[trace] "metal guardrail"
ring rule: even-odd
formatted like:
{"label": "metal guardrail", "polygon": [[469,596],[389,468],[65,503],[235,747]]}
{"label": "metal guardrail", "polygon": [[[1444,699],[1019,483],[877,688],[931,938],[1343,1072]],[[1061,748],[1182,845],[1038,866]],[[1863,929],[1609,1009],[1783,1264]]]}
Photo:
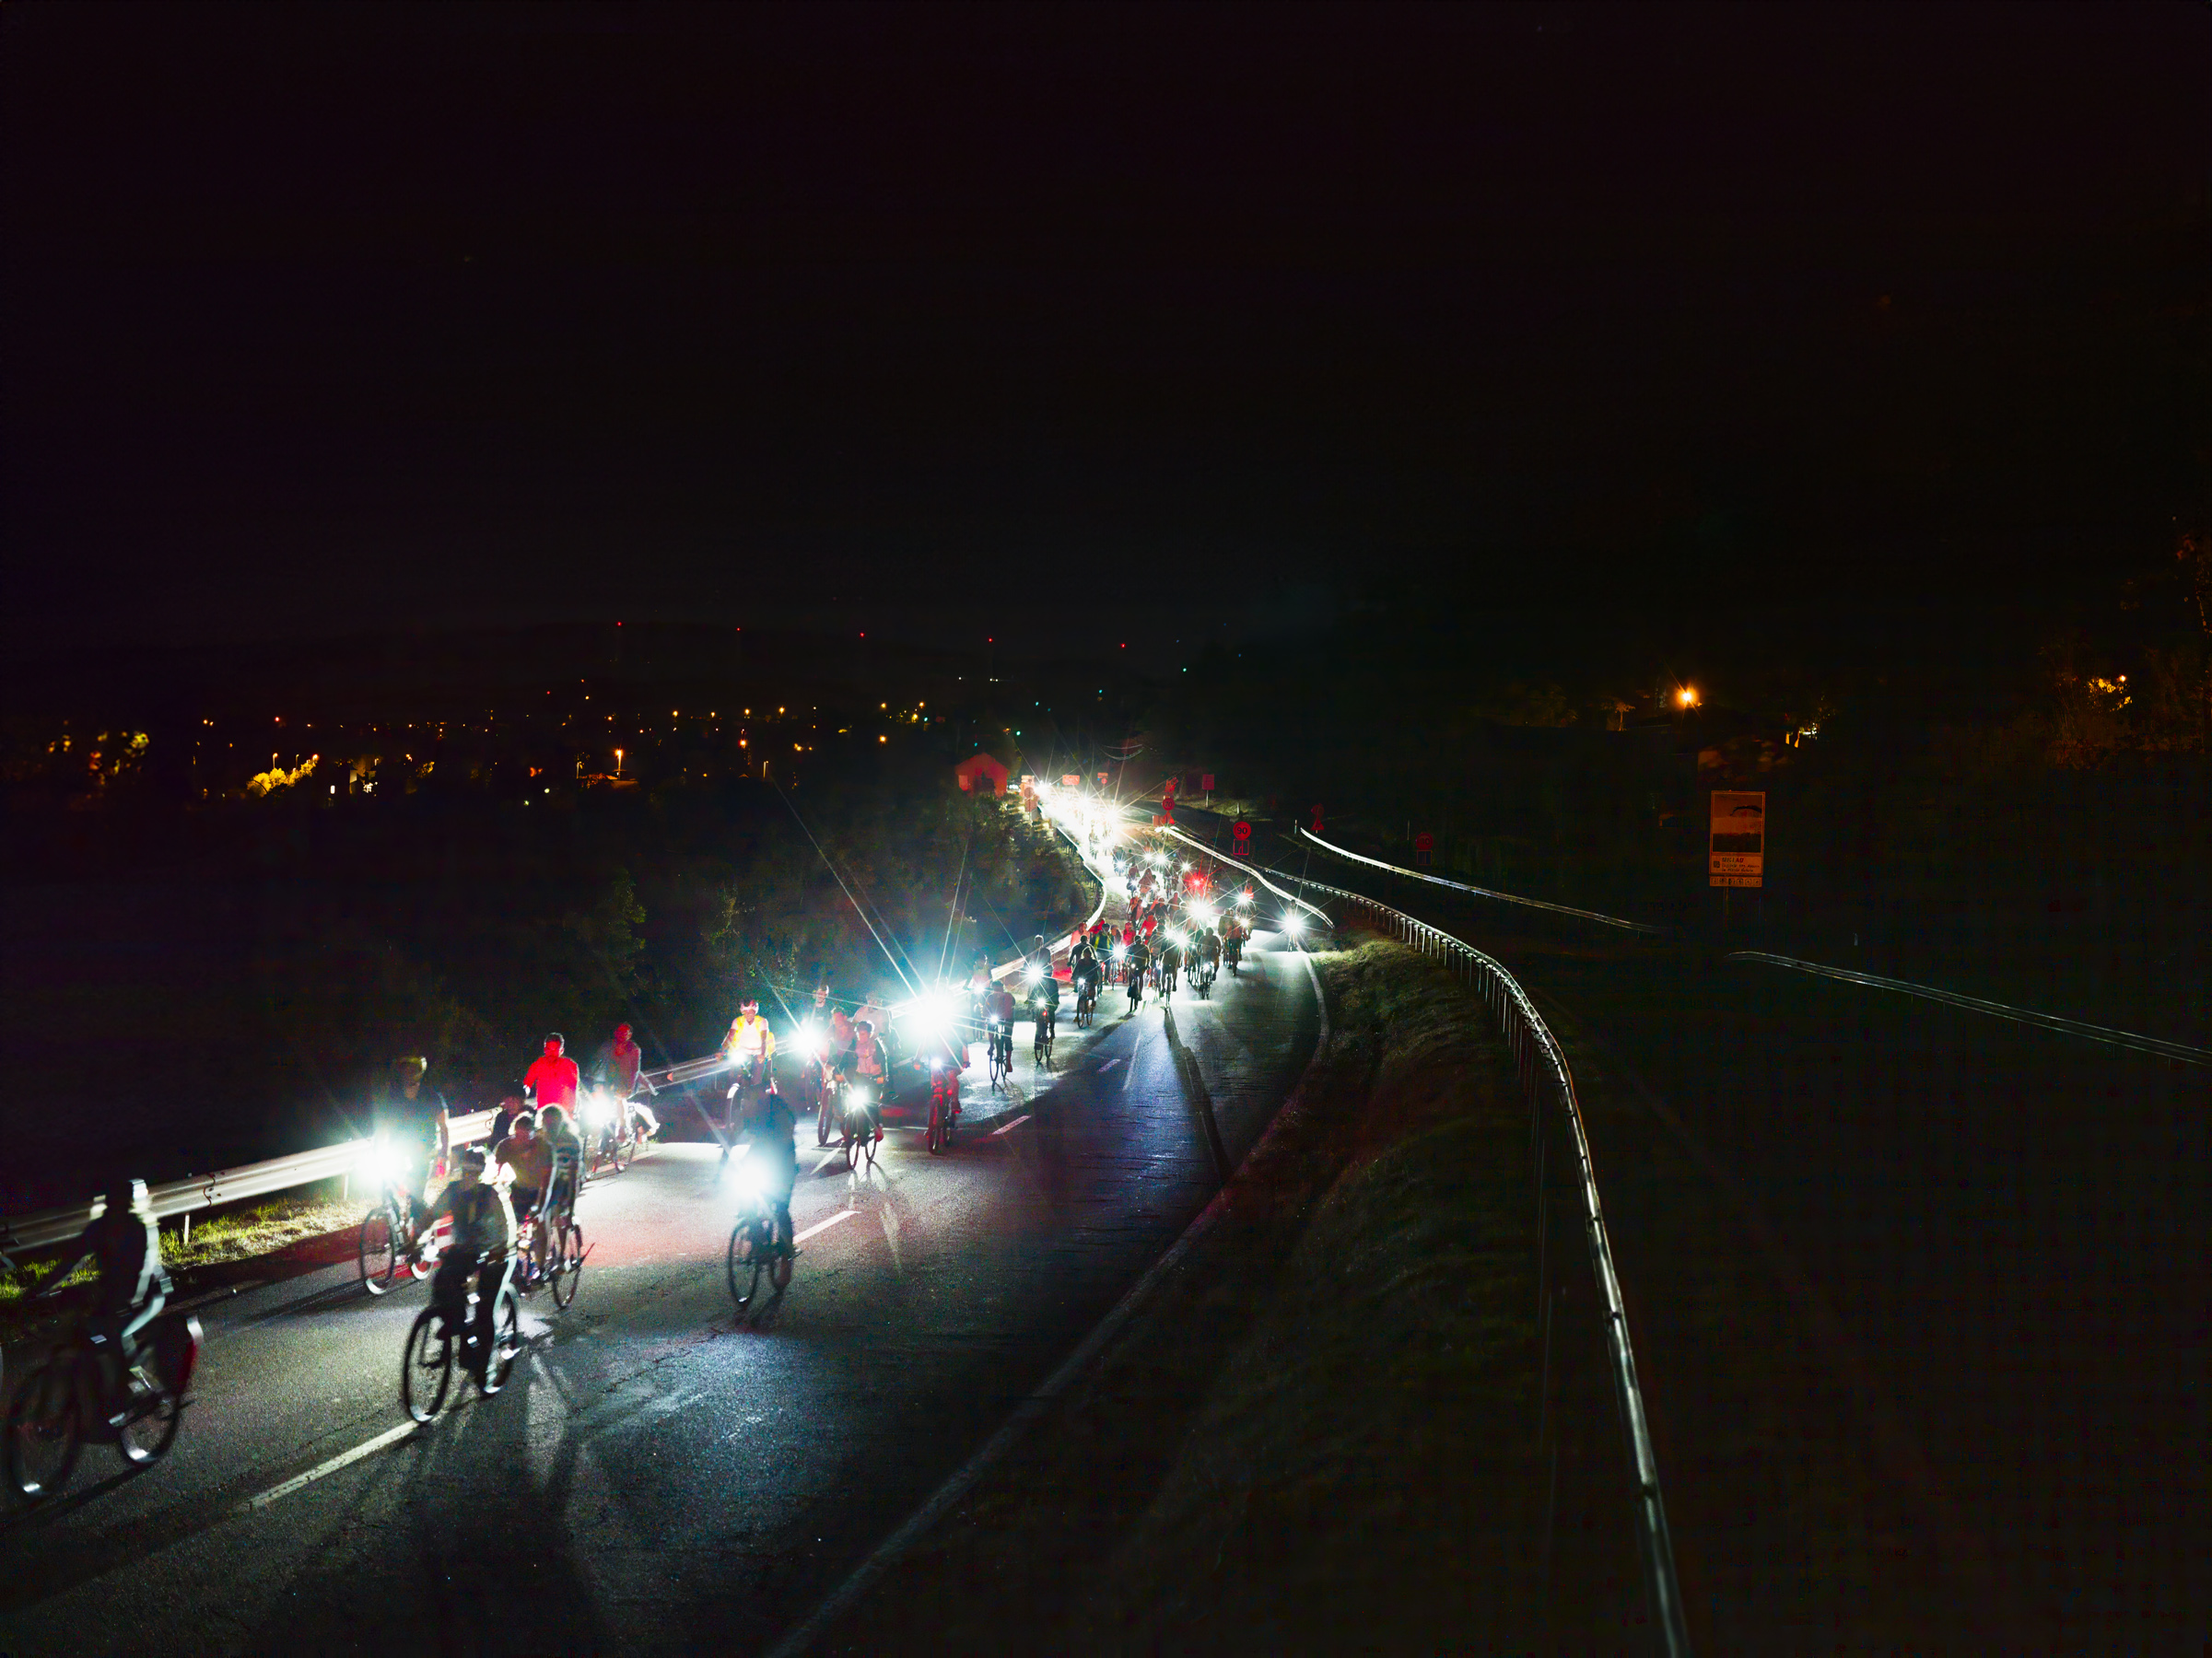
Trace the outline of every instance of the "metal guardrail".
{"label": "metal guardrail", "polygon": [[1410,879],[1428,882],[1469,894],[1561,915],[1646,936],[1665,936],[1673,929],[1661,925],[1646,924],[1465,883],[1375,859],[1336,846],[1299,827],[1293,832],[1300,838],[1333,855]]}
{"label": "metal guardrail", "polygon": [[2012,1006],[1914,983],[1756,951],[1740,951],[1730,952],[1725,960],[1756,962],[1866,987],[1890,990],[1965,1010],[2198,1066],[2212,1066],[2212,1051],[2185,1045]]}
{"label": "metal guardrail", "polygon": [[1613,1384],[1634,1479],[1637,1528],[1648,1606],[1661,1652],[1671,1657],[1689,1654],[1690,1646],[1658,1474],[1622,1300],[1597,1185],[1588,1140],[1570,1068],[1562,1048],[1517,981],[1499,962],[1438,928],[1360,893],[1309,881],[1307,886],[1374,912],[1390,937],[1449,963],[1473,985],[1501,1022],[1534,1115],[1539,1120],[1548,1095],[1572,1130],[1575,1181],[1594,1273],[1602,1298]]}
{"label": "metal guardrail", "polygon": [[[1473,985],[1501,1022],[1539,1133],[1547,1097],[1556,1104],[1572,1133],[1576,1192],[1596,1282],[1602,1299],[1609,1368],[1634,1483],[1635,1526],[1649,1611],[1659,1651],[1668,1658],[1686,1658],[1691,1650],[1658,1473],[1621,1290],[1600,1203],[1587,1135],[1564,1052],[1518,982],[1499,962],[1440,929],[1361,893],[1306,880],[1299,884],[1373,911],[1389,936],[1448,963]],[[1203,843],[1172,828],[1166,832],[1228,868],[1240,867]],[[1270,891],[1324,915],[1317,906],[1286,892],[1255,870],[1248,871]]]}
{"label": "metal guardrail", "polygon": [[[360,1165],[373,1141],[358,1138],[327,1147],[205,1174],[194,1174],[148,1188],[151,1206],[158,1219],[165,1220],[228,1203],[245,1200],[351,1174]],[[87,1203],[0,1220],[0,1245],[33,1249],[66,1242],[106,1209],[104,1197]],[[449,1119],[451,1142],[459,1146],[486,1137],[497,1113],[487,1110]]]}

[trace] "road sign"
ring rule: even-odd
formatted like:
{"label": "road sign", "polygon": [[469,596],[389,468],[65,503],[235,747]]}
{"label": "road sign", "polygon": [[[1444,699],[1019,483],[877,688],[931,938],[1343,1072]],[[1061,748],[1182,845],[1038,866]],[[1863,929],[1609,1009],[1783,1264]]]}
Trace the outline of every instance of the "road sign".
{"label": "road sign", "polygon": [[1317,837],[1324,834],[1323,807],[1317,802],[1313,808],[1313,821],[1310,832]]}
{"label": "road sign", "polygon": [[1200,788],[1209,794],[1214,790],[1215,786],[1213,774],[1200,774]]}
{"label": "road sign", "polygon": [[1064,774],[1060,780],[1063,787],[1071,788],[1078,788],[1082,782],[1081,774]]}
{"label": "road sign", "polygon": [[1250,855],[1250,842],[1246,839],[1237,839],[1233,841],[1232,849],[1233,856],[1238,858],[1245,858]]}
{"label": "road sign", "polygon": [[1233,823],[1232,832],[1234,839],[1239,842],[1248,841],[1251,835],[1251,826],[1247,821],[1240,819]]}
{"label": "road sign", "polygon": [[1709,885],[1723,888],[1758,888],[1762,886],[1765,793],[1715,791],[1711,795],[1709,857]]}
{"label": "road sign", "polygon": [[1424,831],[1414,836],[1413,847],[1416,863],[1424,866],[1431,864],[1434,847],[1434,835]]}
{"label": "road sign", "polygon": [[1101,771],[1096,774],[1097,786],[1102,789],[1106,788],[1108,785],[1109,773]]}

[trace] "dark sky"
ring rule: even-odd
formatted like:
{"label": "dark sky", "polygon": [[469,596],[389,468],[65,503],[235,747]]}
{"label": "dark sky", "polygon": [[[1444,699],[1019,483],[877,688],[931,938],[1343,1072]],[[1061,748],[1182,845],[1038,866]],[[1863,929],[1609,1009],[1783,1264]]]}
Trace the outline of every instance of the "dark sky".
{"label": "dark sky", "polygon": [[594,615],[678,616],[1066,638],[1267,627],[1374,593],[1574,609],[1754,600],[1820,609],[2013,589],[2056,594],[2159,553],[2206,502],[2212,27],[2204,6],[2092,7],[808,8],[8,7],[0,18],[7,641],[13,650]]}

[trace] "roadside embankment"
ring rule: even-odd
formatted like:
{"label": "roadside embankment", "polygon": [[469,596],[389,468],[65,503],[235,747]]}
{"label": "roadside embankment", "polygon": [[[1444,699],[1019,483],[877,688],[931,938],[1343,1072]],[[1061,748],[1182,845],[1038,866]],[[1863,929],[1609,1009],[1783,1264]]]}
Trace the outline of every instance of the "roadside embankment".
{"label": "roadside embankment", "polygon": [[1210,1223],[1081,1377],[921,1543],[904,1554],[825,1635],[815,1650],[859,1652],[896,1644],[978,1651],[1019,1636],[1043,1651],[1120,1652],[1200,1649],[1422,1652],[1532,1647],[1542,1635],[1545,1488],[1539,1455],[1538,1234],[1527,1165],[1527,1115],[1491,1019],[1445,973],[1393,943],[1373,941],[1318,959],[1333,1033],[1273,1127],[1225,1187]]}

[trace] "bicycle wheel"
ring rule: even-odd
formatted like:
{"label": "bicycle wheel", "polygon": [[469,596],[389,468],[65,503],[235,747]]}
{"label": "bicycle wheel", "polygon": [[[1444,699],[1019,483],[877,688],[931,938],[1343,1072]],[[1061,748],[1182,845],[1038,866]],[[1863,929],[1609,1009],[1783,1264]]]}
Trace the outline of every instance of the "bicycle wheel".
{"label": "bicycle wheel", "polygon": [[522,1345],[520,1331],[520,1300],[511,1284],[501,1287],[494,1312],[492,1349],[486,1356],[484,1369],[476,1378],[479,1394],[486,1398],[498,1393],[506,1385]]}
{"label": "bicycle wheel", "polygon": [[148,1465],[165,1455],[172,1446],[181,1425],[181,1401],[173,1392],[158,1384],[150,1391],[135,1387],[125,1418],[118,1431],[118,1447],[126,1463],[138,1467]]}
{"label": "bicycle wheel", "polygon": [[400,1232],[392,1208],[386,1203],[369,1210],[362,1220],[357,1245],[357,1260],[360,1278],[370,1295],[382,1295],[394,1282],[401,1266]]}
{"label": "bicycle wheel", "polygon": [[751,1217],[739,1220],[731,1236],[726,1263],[729,1288],[734,1305],[741,1310],[746,1307],[757,1293],[763,1266],[762,1241],[756,1231],[757,1224]]}
{"label": "bicycle wheel", "polygon": [[451,1384],[454,1337],[438,1333],[439,1310],[426,1307],[411,1326],[403,1353],[402,1403],[410,1417],[419,1424],[433,1420],[444,1403]]}
{"label": "bicycle wheel", "polygon": [[557,1251],[554,1257],[551,1272],[551,1290],[556,1306],[564,1310],[571,1304],[575,1297],[583,1260],[583,1242],[579,1225],[572,1221],[565,1227],[556,1242]]}
{"label": "bicycle wheel", "polygon": [[772,1290],[779,1296],[788,1287],[791,1279],[795,1250],[786,1245],[775,1249],[768,1258],[767,1274]]}
{"label": "bicycle wheel", "polygon": [[834,1117],[831,1099],[825,1094],[818,1110],[817,1120],[817,1147],[825,1147],[830,1139]]}
{"label": "bicycle wheel", "polygon": [[616,1173],[626,1169],[635,1161],[637,1151],[637,1141],[634,1130],[626,1126],[616,1134],[612,1150],[612,1159]]}
{"label": "bicycle wheel", "polygon": [[441,1221],[427,1235],[417,1236],[415,1246],[407,1255],[406,1265],[412,1277],[418,1281],[427,1278],[435,1268],[440,1249],[439,1240],[441,1235],[451,1238],[451,1221]]}
{"label": "bicycle wheel", "polygon": [[944,1145],[942,1134],[942,1114],[941,1106],[937,1103],[932,1102],[928,1121],[925,1141],[927,1150],[932,1154],[941,1153]]}
{"label": "bicycle wheel", "polygon": [[26,1500],[38,1501],[54,1495],[65,1486],[82,1448],[82,1421],[77,1408],[76,1366],[66,1356],[57,1356],[34,1370],[19,1388],[7,1412],[6,1432],[9,1479]]}
{"label": "bicycle wheel", "polygon": [[[876,1151],[876,1142],[871,1130],[864,1129],[860,1138],[860,1141],[868,1169],[872,1169],[875,1161]],[[856,1162],[856,1171],[864,1173],[868,1171],[860,1168]]]}

